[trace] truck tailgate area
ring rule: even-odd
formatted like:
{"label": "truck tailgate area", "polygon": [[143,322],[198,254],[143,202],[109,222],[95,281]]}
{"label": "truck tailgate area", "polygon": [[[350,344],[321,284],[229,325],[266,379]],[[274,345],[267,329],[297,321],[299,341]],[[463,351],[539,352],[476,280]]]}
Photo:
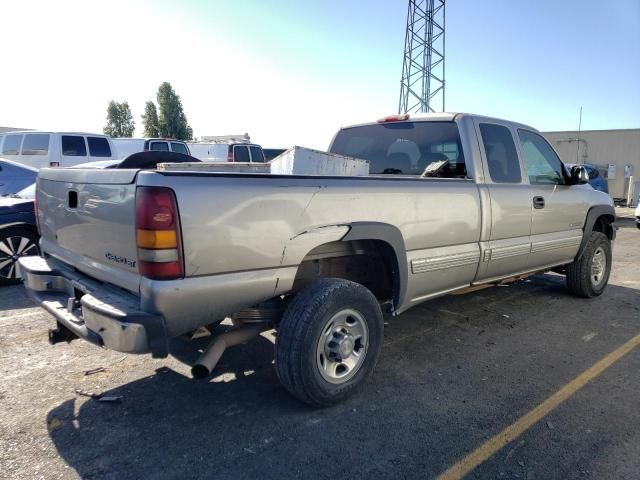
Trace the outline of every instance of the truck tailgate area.
{"label": "truck tailgate area", "polygon": [[[74,266],[79,270],[99,280],[108,282],[134,292],[138,292],[140,279],[137,266],[137,251],[135,233],[135,181],[137,170],[69,169],[43,169],[39,175],[37,199],[42,240],[41,245],[44,252]],[[39,212],[47,212],[46,216]]]}

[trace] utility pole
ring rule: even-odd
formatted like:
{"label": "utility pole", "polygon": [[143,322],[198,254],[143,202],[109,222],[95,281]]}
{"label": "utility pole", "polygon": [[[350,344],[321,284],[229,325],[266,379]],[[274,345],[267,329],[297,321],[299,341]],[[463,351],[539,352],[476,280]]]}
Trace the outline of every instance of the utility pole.
{"label": "utility pole", "polygon": [[445,0],[409,0],[406,31],[404,55],[398,113],[425,112],[434,112],[438,110],[441,104],[441,111],[445,111]]}

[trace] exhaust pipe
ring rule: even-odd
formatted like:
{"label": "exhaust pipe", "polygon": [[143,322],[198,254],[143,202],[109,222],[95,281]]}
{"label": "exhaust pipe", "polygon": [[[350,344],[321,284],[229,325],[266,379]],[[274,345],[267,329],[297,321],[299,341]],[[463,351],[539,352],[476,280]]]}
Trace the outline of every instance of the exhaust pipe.
{"label": "exhaust pipe", "polygon": [[263,323],[259,324],[252,324],[239,327],[217,336],[208,346],[191,369],[192,376],[197,379],[205,379],[209,377],[220,359],[226,348],[243,343],[258,335],[270,327],[266,324]]}

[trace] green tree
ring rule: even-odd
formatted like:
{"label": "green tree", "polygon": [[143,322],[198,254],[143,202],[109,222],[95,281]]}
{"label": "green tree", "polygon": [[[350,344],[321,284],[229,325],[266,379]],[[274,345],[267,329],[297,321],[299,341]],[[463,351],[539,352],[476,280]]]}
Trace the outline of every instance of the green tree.
{"label": "green tree", "polygon": [[132,137],[135,129],[135,124],[128,102],[119,103],[112,100],[109,102],[107,110],[107,123],[103,130],[104,133],[116,138],[121,137]]}
{"label": "green tree", "polygon": [[142,116],[142,120],[144,127],[144,137],[151,138],[156,138],[160,137],[159,121],[158,116],[157,109],[155,105],[152,101],[147,101],[145,107],[145,112]]}
{"label": "green tree", "polygon": [[159,107],[159,120],[158,124],[159,128],[160,136],[170,138],[185,140],[190,140],[193,136],[193,130],[188,124],[186,116],[184,112],[180,97],[176,93],[171,85],[167,82],[163,82],[160,86],[157,93],[157,99]]}

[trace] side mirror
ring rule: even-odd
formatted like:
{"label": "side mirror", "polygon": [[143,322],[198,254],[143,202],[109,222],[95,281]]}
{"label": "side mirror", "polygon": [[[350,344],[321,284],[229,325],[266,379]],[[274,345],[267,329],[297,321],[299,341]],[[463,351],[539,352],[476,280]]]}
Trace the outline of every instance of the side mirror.
{"label": "side mirror", "polygon": [[575,165],[571,169],[571,178],[574,184],[584,184],[588,182],[589,178],[588,174],[584,166]]}

